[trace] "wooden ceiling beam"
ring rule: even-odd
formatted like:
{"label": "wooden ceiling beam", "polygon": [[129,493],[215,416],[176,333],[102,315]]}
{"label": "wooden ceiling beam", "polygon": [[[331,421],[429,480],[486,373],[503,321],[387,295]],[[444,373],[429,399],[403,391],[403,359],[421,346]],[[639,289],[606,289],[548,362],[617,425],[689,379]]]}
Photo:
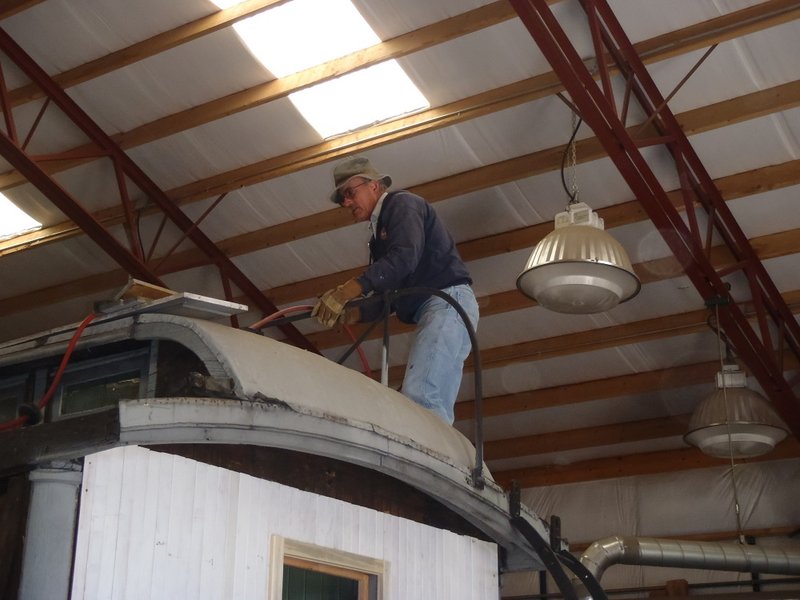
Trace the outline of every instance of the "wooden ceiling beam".
{"label": "wooden ceiling beam", "polygon": [[[498,368],[516,363],[542,360],[603,349],[616,346],[635,344],[658,339],[706,331],[710,331],[707,324],[709,312],[705,309],[685,313],[681,313],[596,329],[588,330],[488,349],[481,349],[481,363],[483,369]],[[781,295],[794,315],[800,312],[800,289]],[[395,365],[389,369],[389,382],[393,385],[402,381],[405,365]],[[752,317],[754,312],[749,304],[743,303],[742,307],[747,317]],[[470,356],[465,363],[464,372],[472,371],[472,360]],[[313,335],[308,338],[316,343]]]}
{"label": "wooden ceiling beam", "polygon": [[690,414],[623,422],[569,430],[542,433],[519,437],[488,441],[484,443],[485,460],[489,461],[571,451],[575,450],[681,436],[687,431]]}
{"label": "wooden ceiling beam", "polygon": [[[483,400],[483,417],[490,417],[526,411],[537,410],[623,396],[640,395],[671,389],[696,385],[706,383],[713,384],[715,373],[720,369],[719,360],[678,366],[662,369],[581,382],[488,397]],[[474,413],[474,401],[464,400],[455,404],[455,421],[471,420]],[[786,370],[796,370],[799,365],[794,360],[785,365]]]}
{"label": "wooden ceiling beam", "polygon": [[28,9],[42,2],[44,0],[5,0],[0,8],[0,19],[4,19],[18,13]]}
{"label": "wooden ceiling beam", "polygon": [[637,50],[645,60],[654,55],[669,58],[684,54],[689,51],[705,48],[771,27],[777,26],[800,17],[800,8],[795,0],[774,0],[760,3],[745,9],[731,12],[713,19],[714,28],[707,27],[708,21],[689,26],[680,30],[670,32],[636,44]]}
{"label": "wooden ceiling beam", "polygon": [[[558,79],[551,72],[408,117],[396,120],[302,150],[269,159],[172,190],[167,194],[178,203],[189,202],[320,164],[346,154],[358,152],[427,131],[471,119],[555,93],[562,88]],[[759,5],[642,42],[639,51],[646,61],[651,62],[672,56],[685,44],[688,52],[701,40],[708,44],[734,38],[737,31],[735,24],[739,19],[744,32],[758,26],[769,27],[800,16],[800,9],[786,11],[784,0],[770,0]],[[17,241],[15,247],[21,249],[79,234],[69,223],[60,223]],[[120,134],[115,140],[124,149],[138,139],[141,144],[175,132],[175,126],[162,120],[141,126],[157,137],[147,137],[135,130]],[[116,208],[95,213],[95,218],[108,225],[121,221],[122,216]],[[0,189],[4,190],[22,182],[14,172],[0,175]],[[236,106],[228,106],[230,96],[213,102],[221,103],[219,118],[235,111]],[[501,4],[511,7],[503,0],[488,6],[498,11],[496,18],[506,19]],[[78,166],[75,161],[50,164],[51,169],[59,170]],[[310,218],[300,221],[313,229],[321,224]],[[434,25],[455,36],[445,25],[450,19]],[[329,225],[342,226],[348,223],[341,217]],[[426,190],[426,198],[434,197],[436,190]],[[7,251],[11,246],[2,244],[0,252]],[[589,148],[583,147],[580,152],[586,152]]]}
{"label": "wooden ceiling beam", "polygon": [[[720,367],[719,360],[705,362],[613,377],[536,389],[484,398],[483,413],[485,418],[520,412],[563,406],[603,399],[634,395],[641,395],[658,391],[713,382],[713,377]],[[455,404],[455,421],[471,420],[474,413],[474,401],[464,400]]]}
{"label": "wooden ceiling beam", "polygon": [[[504,488],[509,488],[513,480],[524,488],[557,485],[640,475],[648,475],[724,466],[730,464],[728,460],[709,457],[694,447],[684,449],[662,451],[581,461],[568,465],[551,465],[500,471],[492,473],[494,480]],[[738,464],[746,464],[796,458],[800,457],[800,444],[796,438],[787,438],[770,453],[755,458],[738,460]]]}

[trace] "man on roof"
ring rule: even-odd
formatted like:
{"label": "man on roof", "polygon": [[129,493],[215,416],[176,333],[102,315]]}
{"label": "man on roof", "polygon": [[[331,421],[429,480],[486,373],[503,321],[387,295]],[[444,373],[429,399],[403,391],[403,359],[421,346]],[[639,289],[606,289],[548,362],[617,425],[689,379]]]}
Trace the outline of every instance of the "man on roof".
{"label": "man on roof", "polygon": [[[454,299],[468,315],[473,329],[477,328],[479,312],[469,273],[457,250],[454,240],[428,202],[419,196],[404,190],[389,192],[392,178],[377,171],[366,157],[355,157],[338,164],[334,170],[334,189],[330,200],[351,212],[358,221],[369,222],[372,237],[370,241],[370,263],[364,273],[322,294],[311,314],[328,329],[338,323],[370,322],[382,316],[383,308],[378,302],[360,307],[346,307],[347,302],[358,297],[413,288],[431,288],[440,290]],[[390,306],[400,321],[416,325],[414,340],[410,349],[401,392],[452,425],[454,419],[454,404],[460,385],[464,362],[471,348],[469,333],[456,309],[447,300],[430,293],[397,295]]]}

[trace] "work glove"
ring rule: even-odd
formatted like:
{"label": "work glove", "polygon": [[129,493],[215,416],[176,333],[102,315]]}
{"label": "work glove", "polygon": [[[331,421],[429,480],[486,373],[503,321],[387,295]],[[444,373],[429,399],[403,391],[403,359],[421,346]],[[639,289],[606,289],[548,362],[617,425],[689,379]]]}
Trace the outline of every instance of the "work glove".
{"label": "work glove", "polygon": [[356,314],[347,314],[345,307],[346,303],[354,298],[359,297],[362,293],[362,288],[360,283],[356,279],[351,279],[343,284],[335,288],[324,293],[319,299],[312,311],[311,316],[321,324],[327,328],[332,328],[337,322],[344,323],[349,322],[352,319],[358,320],[358,311],[352,311]]}

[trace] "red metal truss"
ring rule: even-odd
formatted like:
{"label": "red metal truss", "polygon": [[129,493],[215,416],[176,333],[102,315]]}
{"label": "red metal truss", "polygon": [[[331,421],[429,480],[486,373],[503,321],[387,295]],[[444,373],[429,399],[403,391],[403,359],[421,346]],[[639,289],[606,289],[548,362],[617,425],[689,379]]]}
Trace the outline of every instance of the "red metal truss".
{"label": "red metal truss", "polygon": [[[40,87],[45,94],[100,150],[100,154],[112,159],[120,190],[120,196],[126,216],[126,227],[134,252],[129,251],[122,246],[105,230],[97,231],[103,227],[65,192],[8,136],[2,136],[0,152],[70,218],[132,275],[156,283],[159,279],[143,265],[144,254],[138,239],[137,222],[129,201],[125,182],[126,178],[138,187],[164,214],[176,226],[218,267],[225,282],[230,281],[265,314],[275,313],[278,309],[251,280],[197,226],[166,194],[65,92],[53,79],[26,54],[6,32],[0,29],[0,48],[33,83]],[[319,353],[317,349],[291,323],[279,326],[290,342],[298,346]],[[10,119],[11,112],[4,103],[4,115]],[[109,238],[117,245],[112,247]],[[126,256],[120,255],[120,248]]]}
{"label": "red metal truss", "polygon": [[[707,304],[718,306],[720,324],[738,356],[758,381],[796,437],[800,435],[800,402],[783,373],[783,352],[788,351],[800,358],[800,327],[741,229],[622,28],[605,0],[582,0],[597,57],[599,85],[550,10],[546,0],[509,0],[565,87],[581,116],[591,128]],[[687,223],[673,204],[640,150],[645,145],[660,145],[672,155],[687,205]],[[657,138],[635,139],[629,134],[617,108],[611,85],[609,60],[626,81],[623,114],[627,114],[628,93],[635,97],[657,132]],[[743,274],[749,283],[757,328],[750,322],[742,309],[731,297],[723,277],[734,272]],[[708,254],[713,233],[727,245],[735,264],[720,272],[711,264]],[[703,236],[695,213],[699,209],[706,213],[708,228]]]}
{"label": "red metal truss", "polygon": [[157,285],[164,286],[163,282],[145,264],[132,254],[91,215],[33,161],[4,133],[0,132],[0,154],[38,189],[62,212],[81,227],[94,242],[132,276]]}

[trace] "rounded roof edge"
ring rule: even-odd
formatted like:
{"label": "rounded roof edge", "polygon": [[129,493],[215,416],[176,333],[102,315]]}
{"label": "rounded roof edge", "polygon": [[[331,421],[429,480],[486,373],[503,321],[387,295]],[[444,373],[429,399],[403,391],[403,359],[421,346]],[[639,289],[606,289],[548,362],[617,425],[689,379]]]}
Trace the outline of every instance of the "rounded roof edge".
{"label": "rounded roof edge", "polygon": [[463,434],[443,421],[432,412],[418,405],[400,393],[361,374],[314,353],[259,335],[209,321],[162,314],[146,314],[139,317],[134,333],[137,339],[159,338],[176,340],[195,352],[206,364],[212,374],[224,374],[233,380],[236,395],[250,400],[265,399],[287,403],[297,410],[364,424],[443,456],[458,466],[470,469],[474,467],[475,448]]}

